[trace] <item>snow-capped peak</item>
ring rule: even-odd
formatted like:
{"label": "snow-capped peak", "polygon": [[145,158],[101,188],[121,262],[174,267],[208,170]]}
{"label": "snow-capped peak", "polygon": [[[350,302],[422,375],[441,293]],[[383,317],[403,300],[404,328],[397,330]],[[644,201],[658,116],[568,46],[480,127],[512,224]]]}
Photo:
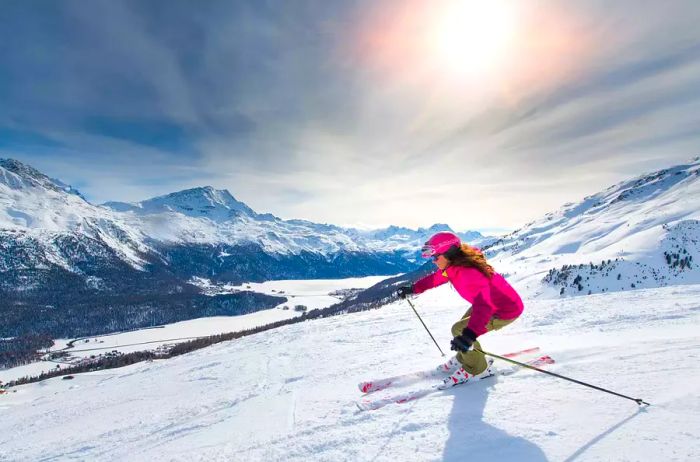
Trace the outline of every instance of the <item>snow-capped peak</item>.
{"label": "snow-capped peak", "polygon": [[88,203],[77,190],[62,182],[51,178],[31,167],[13,159],[0,159],[0,229],[32,229],[52,232],[73,230],[81,226],[87,217],[99,220],[103,215],[92,213],[95,207]]}
{"label": "snow-capped peak", "polygon": [[63,182],[49,177],[30,166],[14,159],[2,158],[0,161],[0,183],[14,190],[25,189],[29,187],[42,188],[58,192],[61,192],[77,196],[85,200],[78,190]]}
{"label": "snow-capped peak", "polygon": [[108,202],[103,205],[119,212],[130,211],[140,215],[145,215],[172,212],[198,218],[209,218],[216,221],[225,220],[242,214],[254,217],[258,214],[249,207],[235,198],[226,190],[217,190],[210,186],[204,186],[185,190],[157,197],[140,202],[134,203]]}
{"label": "snow-capped peak", "polygon": [[[671,266],[676,259],[683,259],[688,251],[689,262],[695,250],[691,244],[698,242],[700,211],[700,158],[690,162],[643,175],[614,185],[577,203],[566,204],[559,210],[548,214],[499,240],[488,249],[488,253],[512,274],[528,278],[542,278],[542,273],[533,274],[532,268],[551,268],[545,282],[566,281],[558,268],[587,265],[594,274],[578,275],[585,279],[578,279],[574,285],[578,291],[595,292],[620,289],[627,273],[626,288],[665,286],[670,281],[691,281],[696,277],[688,272],[679,275]],[[602,272],[593,262],[619,261],[632,268],[626,273],[620,268],[615,269],[616,278],[612,285],[607,281],[588,287],[585,281],[592,281]],[[668,242],[680,240],[691,242],[683,247]],[[607,266],[605,272],[608,276],[612,270]],[[565,286],[561,294],[567,293],[569,286]],[[672,259],[666,255],[679,255]],[[692,264],[683,267],[691,270]]]}
{"label": "snow-capped peak", "polygon": [[[502,241],[519,240],[529,241],[527,245],[513,249],[517,253],[531,247],[535,244],[549,238],[555,234],[560,238],[565,234],[576,230],[580,231],[581,227],[573,228],[574,224],[592,223],[596,225],[591,228],[600,228],[611,223],[628,225],[636,220],[644,221],[647,225],[653,223],[657,225],[684,219],[700,219],[700,211],[697,204],[697,192],[700,187],[700,157],[687,164],[683,164],[636,177],[616,184],[599,193],[586,197],[578,203],[567,203],[558,211],[548,213],[543,217],[510,234]],[[583,241],[583,245],[594,241]]]}

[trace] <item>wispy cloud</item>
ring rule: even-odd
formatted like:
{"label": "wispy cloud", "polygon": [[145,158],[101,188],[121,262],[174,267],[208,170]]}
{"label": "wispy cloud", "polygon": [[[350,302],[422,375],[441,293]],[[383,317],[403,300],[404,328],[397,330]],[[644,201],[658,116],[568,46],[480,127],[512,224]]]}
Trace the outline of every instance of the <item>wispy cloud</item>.
{"label": "wispy cloud", "polygon": [[256,209],[285,217],[336,223],[367,223],[421,226],[444,221],[458,228],[514,228],[569,200],[575,200],[626,177],[696,156],[700,140],[700,3],[693,1],[584,1],[562,7],[560,1],[516,1],[522,22],[533,38],[496,74],[482,81],[460,81],[438,73],[415,46],[416,27],[429,20],[413,21],[411,14],[438,9],[453,0],[390,2],[362,0],[305,2],[67,1],[59,2],[9,2],[0,14],[0,155],[18,157],[49,173],[81,186],[92,200],[135,200],[203,184],[227,189]]}

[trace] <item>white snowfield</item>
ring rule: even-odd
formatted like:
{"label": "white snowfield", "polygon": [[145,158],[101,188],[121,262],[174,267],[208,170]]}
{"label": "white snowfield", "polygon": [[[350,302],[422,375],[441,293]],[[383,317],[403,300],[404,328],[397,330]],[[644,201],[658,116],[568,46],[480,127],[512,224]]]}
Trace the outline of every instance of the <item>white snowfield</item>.
{"label": "white snowfield", "polygon": [[[401,301],[377,310],[311,321],[225,343],[171,359],[75,376],[73,380],[56,379],[16,388],[17,392],[0,395],[0,461],[62,460],[119,461],[456,461],[479,460],[510,461],[700,461],[700,285],[688,285],[551,300],[529,300],[524,317],[501,331],[484,335],[481,347],[497,354],[537,346],[558,361],[548,369],[652,403],[641,409],[636,403],[531,371],[486,379],[404,404],[393,404],[376,411],[359,411],[353,403],[361,397],[356,385],[359,381],[428,368],[444,360],[406,303]],[[445,351],[449,350],[450,326],[468,308],[453,290],[444,285],[415,298],[415,305]],[[383,396],[425,386],[418,384],[376,393]]]}

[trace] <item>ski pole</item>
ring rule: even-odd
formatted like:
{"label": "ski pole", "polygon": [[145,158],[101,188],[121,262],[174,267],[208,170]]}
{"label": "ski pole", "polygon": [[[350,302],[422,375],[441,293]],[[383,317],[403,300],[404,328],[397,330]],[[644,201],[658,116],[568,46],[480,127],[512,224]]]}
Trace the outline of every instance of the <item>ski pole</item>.
{"label": "ski pole", "polygon": [[445,356],[444,352],[441,349],[426,325],[416,310],[413,304],[410,300],[410,299],[406,298],[406,300],[411,307],[418,318],[428,333],[438,349],[443,357]]}
{"label": "ski pole", "polygon": [[545,370],[520,362],[501,356],[483,351],[478,348],[474,348],[474,350],[486,355],[506,361],[520,366],[540,372],[578,384],[614,395],[634,401],[641,406],[642,404],[651,405],[641,399],[640,399],[627,396],[607,389],[586,383]]}

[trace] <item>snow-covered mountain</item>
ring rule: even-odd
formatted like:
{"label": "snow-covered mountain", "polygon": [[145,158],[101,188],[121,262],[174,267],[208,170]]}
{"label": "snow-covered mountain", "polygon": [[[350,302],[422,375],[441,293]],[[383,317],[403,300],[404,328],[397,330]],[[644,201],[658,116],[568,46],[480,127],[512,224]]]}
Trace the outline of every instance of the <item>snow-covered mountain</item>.
{"label": "snow-covered mountain", "polygon": [[418,257],[420,247],[434,234],[438,232],[445,231],[453,232],[460,236],[462,240],[477,246],[485,246],[495,242],[497,238],[483,235],[476,231],[456,232],[448,224],[436,224],[426,228],[421,228],[414,230],[403,227],[392,226],[382,229],[366,231],[353,230],[349,230],[352,235],[378,242],[386,243],[385,245],[415,253]]}
{"label": "snow-covered mountain", "polygon": [[691,162],[658,171],[616,184],[597,194],[584,198],[581,202],[566,204],[559,211],[551,213],[504,237],[487,248],[488,255],[518,283],[536,293],[561,295],[594,293],[700,282],[700,159],[695,157]]}
{"label": "snow-covered mountain", "polygon": [[[124,225],[111,212],[89,204],[77,190],[57,180],[52,179],[31,167],[11,159],[0,159],[0,234],[3,248],[0,252],[0,272],[21,268],[40,268],[53,265],[76,273],[80,272],[80,258],[64,245],[66,240],[74,241],[77,253],[95,254],[105,258],[109,255],[137,269],[142,269],[145,262],[143,254],[151,249],[145,244],[145,236],[138,230]],[[12,246],[22,248],[21,252],[12,252]]]}
{"label": "snow-covered mountain", "polygon": [[[342,251],[357,252],[402,252],[410,261],[417,255],[416,250],[435,232],[446,230],[453,231],[447,224],[439,224],[416,230],[396,226],[375,230],[361,230],[311,222],[304,220],[283,220],[271,214],[259,214],[242,202],[238,201],[227,190],[218,190],[208,186],[177,192],[136,203],[107,202],[104,206],[124,214],[121,218],[153,239],[164,242],[181,242],[218,244],[222,243],[251,242],[258,244],[267,251],[280,254],[299,253],[304,251],[331,254]],[[460,233],[464,239],[481,244],[490,240],[476,231]]]}
{"label": "snow-covered mountain", "polygon": [[104,205],[118,211],[132,211],[139,215],[146,215],[167,212],[174,212],[197,218],[207,218],[214,221],[225,221],[242,214],[256,217],[260,217],[245,204],[236,200],[228,191],[221,191],[207,186],[200,188],[195,188],[173,193],[137,203],[109,202]]}
{"label": "snow-covered mountain", "polygon": [[[446,224],[414,230],[392,226],[385,229],[364,231],[300,220],[282,220],[270,214],[259,214],[224,190],[217,190],[209,186],[185,190],[136,203],[108,202],[100,206],[91,205],[73,188],[15,160],[0,158],[0,229],[27,232],[83,233],[95,238],[104,234],[117,241],[103,239],[115,249],[133,256],[134,251],[148,252],[153,250],[154,243],[228,244],[229,245],[254,243],[271,253],[298,254],[305,251],[327,255],[342,251],[375,253],[400,251],[412,254],[431,234],[439,230],[451,230]],[[465,239],[480,243],[485,237],[475,231],[462,234]],[[139,258],[132,258],[131,262],[140,262]]]}
{"label": "snow-covered mountain", "polygon": [[[4,303],[16,306],[47,306],[51,308],[76,305],[76,297],[83,301],[96,297],[138,294],[143,297],[202,291],[190,283],[195,279],[231,283],[277,279],[330,278],[396,274],[413,269],[421,263],[417,258],[420,245],[437,229],[448,229],[445,224],[415,231],[396,227],[372,231],[363,231],[301,220],[283,220],[270,214],[257,213],[228,192],[208,187],[194,188],[132,204],[112,202],[99,206],[91,204],[73,188],[15,160],[2,158],[0,165],[0,286]],[[464,236],[477,241],[484,237],[477,233],[469,233]]]}

